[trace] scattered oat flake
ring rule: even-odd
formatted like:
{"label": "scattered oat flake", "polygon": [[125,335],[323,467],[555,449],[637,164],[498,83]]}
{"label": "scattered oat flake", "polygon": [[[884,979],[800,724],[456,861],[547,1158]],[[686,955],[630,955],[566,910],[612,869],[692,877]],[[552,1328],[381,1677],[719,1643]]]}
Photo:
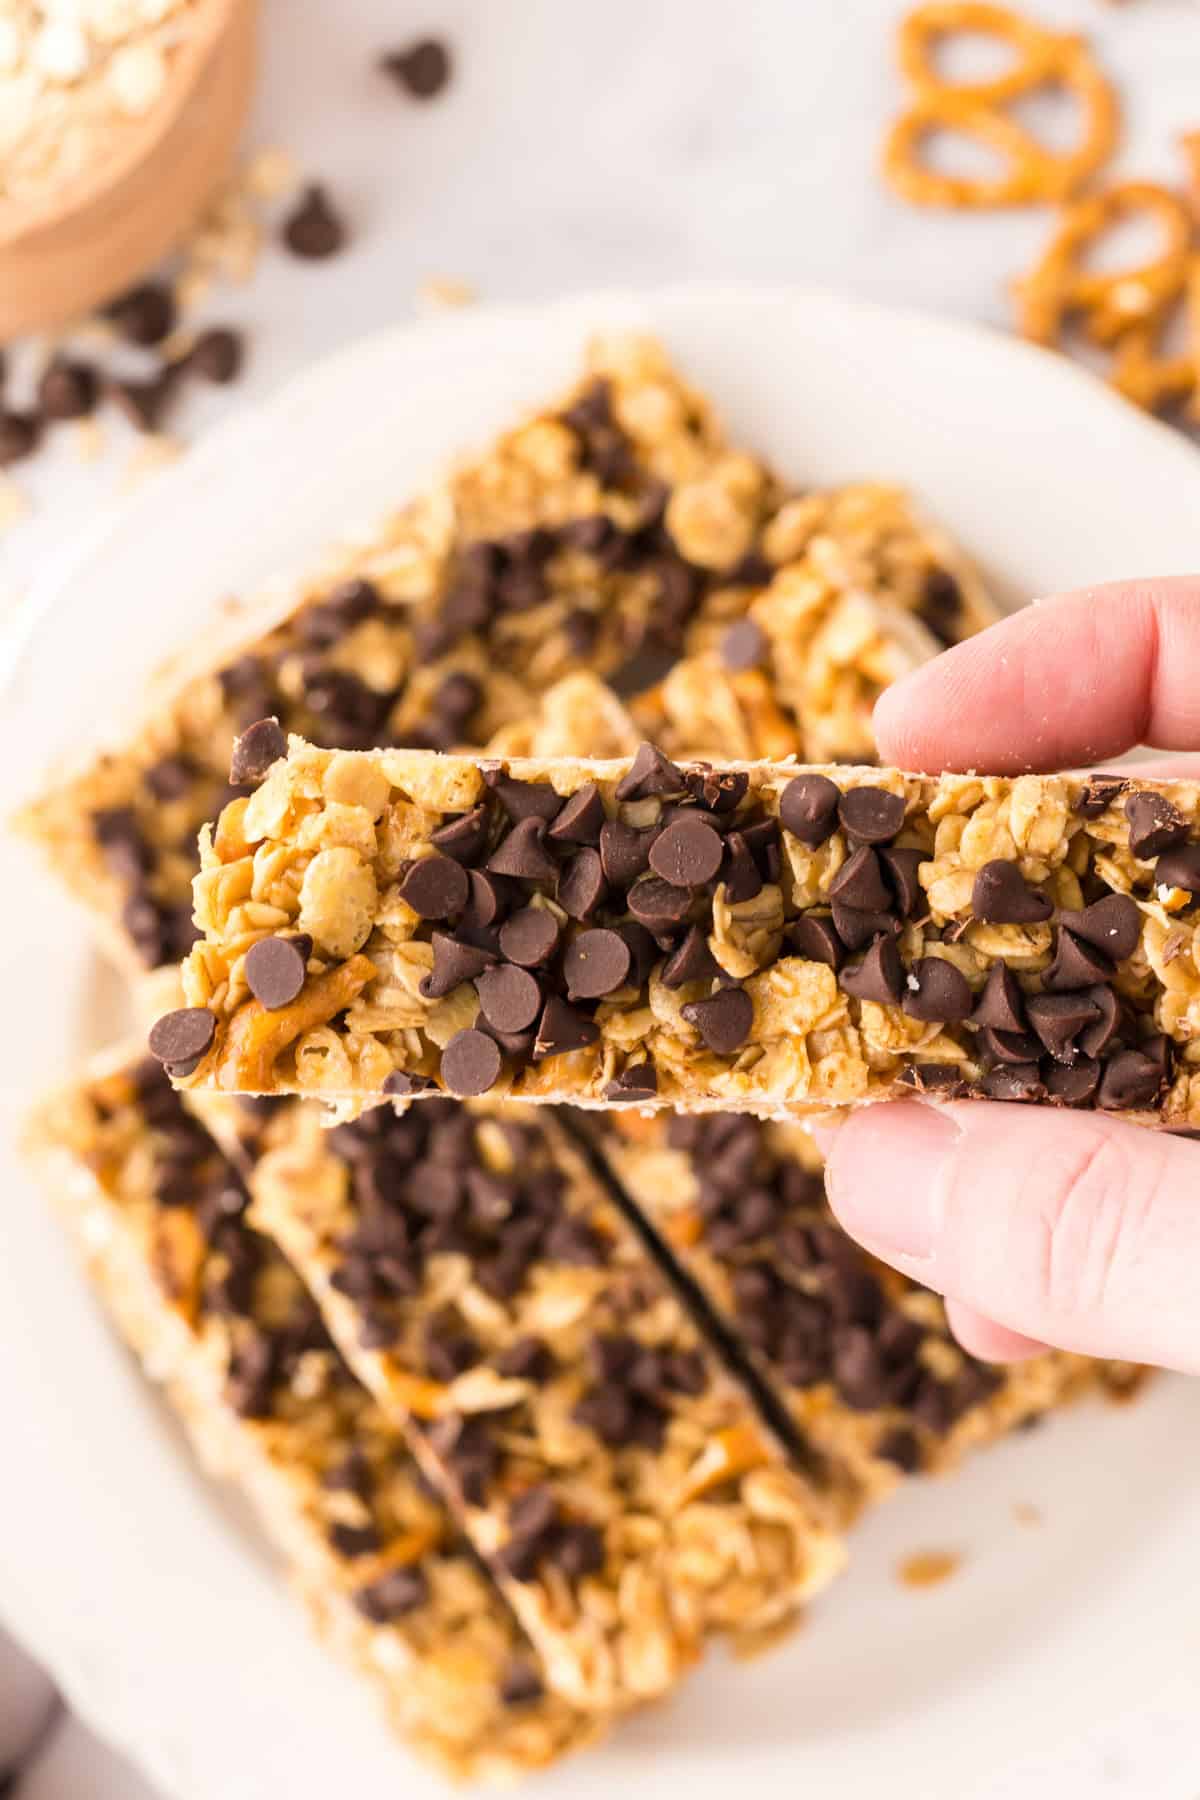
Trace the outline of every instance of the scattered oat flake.
{"label": "scattered oat flake", "polygon": [[1012,1510],[1014,1519],[1023,1526],[1035,1526],[1043,1523],[1043,1515],[1040,1509],[1032,1503],[1024,1501],[1018,1501],[1013,1504]]}
{"label": "scattered oat flake", "polygon": [[959,1570],[963,1559],[961,1553],[954,1551],[925,1550],[912,1553],[901,1560],[897,1567],[897,1575],[902,1584],[910,1588],[921,1589],[938,1585],[952,1577]]}
{"label": "scattered oat flake", "polygon": [[431,277],[421,283],[416,296],[418,307],[429,312],[456,309],[474,304],[478,298],[477,290],[468,282],[452,277]]}

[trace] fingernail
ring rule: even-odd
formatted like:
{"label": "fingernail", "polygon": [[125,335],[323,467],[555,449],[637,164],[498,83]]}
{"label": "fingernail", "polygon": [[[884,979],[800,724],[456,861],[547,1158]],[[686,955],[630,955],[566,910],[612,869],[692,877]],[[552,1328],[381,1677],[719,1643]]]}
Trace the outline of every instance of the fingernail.
{"label": "fingernail", "polygon": [[960,1132],[950,1116],[930,1105],[909,1101],[863,1108],[834,1138],[827,1168],[829,1202],[840,1224],[854,1237],[886,1258],[896,1256],[924,1262],[933,1256],[940,1225],[941,1168]]}

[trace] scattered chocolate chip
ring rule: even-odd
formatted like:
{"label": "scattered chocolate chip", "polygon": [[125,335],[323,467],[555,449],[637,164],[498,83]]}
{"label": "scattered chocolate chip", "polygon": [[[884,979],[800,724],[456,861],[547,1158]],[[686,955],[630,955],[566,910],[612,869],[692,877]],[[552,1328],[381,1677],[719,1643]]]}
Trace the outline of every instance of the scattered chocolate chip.
{"label": "scattered chocolate chip", "polygon": [[1147,1109],[1157,1104],[1164,1085],[1164,1072],[1157,1061],[1139,1049],[1117,1052],[1104,1066],[1096,1097],[1097,1106],[1105,1110]]}
{"label": "scattered chocolate chip", "polygon": [[982,1080],[982,1090],[988,1098],[1000,1101],[1032,1102],[1044,1098],[1046,1090],[1041,1080],[1037,1063],[1024,1064],[1004,1064],[988,1072]]}
{"label": "scattered chocolate chip", "polygon": [[0,408],[0,468],[8,467],[30,455],[36,450],[40,437],[40,421],[35,413]]}
{"label": "scattered chocolate chip", "polygon": [[527,1031],[537,1020],[542,1010],[543,998],[538,982],[527,970],[510,963],[486,968],[476,979],[475,986],[484,1019],[499,1032],[510,1036]]}
{"label": "scattered chocolate chip", "polygon": [[434,1000],[442,998],[463,982],[473,980],[497,960],[494,953],[463,941],[459,938],[434,931],[431,936],[434,961],[432,971],[422,978],[418,988],[423,998]]}
{"label": "scattered chocolate chip", "polygon": [[907,1427],[897,1426],[886,1431],[876,1443],[874,1453],[878,1458],[891,1464],[906,1474],[917,1474],[924,1466],[923,1453],[918,1435]]}
{"label": "scattered chocolate chip", "polygon": [[637,1103],[651,1100],[656,1097],[658,1090],[657,1072],[653,1065],[645,1062],[624,1070],[604,1089],[604,1098],[611,1103]]}
{"label": "scattered chocolate chip", "polygon": [[354,1605],[372,1623],[383,1625],[408,1614],[425,1604],[429,1596],[428,1578],[418,1564],[396,1567],[354,1594]]}
{"label": "scattered chocolate chip", "polygon": [[563,799],[548,782],[531,782],[515,778],[498,769],[484,769],[484,780],[514,824],[531,818],[541,820],[547,825],[554,821],[564,806]]}
{"label": "scattered chocolate chip", "polygon": [[1078,1037],[1078,1047],[1089,1058],[1099,1058],[1110,1046],[1119,1034],[1121,1022],[1121,1006],[1116,995],[1111,987],[1101,984],[1083,991],[1084,995],[1097,1009],[1098,1018],[1094,1024],[1089,1024]]}
{"label": "scattered chocolate chip", "polygon": [[945,958],[928,956],[915,960],[907,977],[903,1003],[905,1013],[921,1021],[943,1023],[962,1021],[970,1017],[974,1005],[970,987],[962,973]]}
{"label": "scattered chocolate chip", "polygon": [[1108,808],[1129,786],[1127,779],[1098,773],[1092,775],[1082,791],[1074,810],[1081,816],[1090,820],[1100,817]]}
{"label": "scattered chocolate chip", "polygon": [[1114,972],[1114,965],[1103,953],[1067,929],[1061,927],[1057,932],[1054,956],[1051,963],[1043,973],[1043,987],[1047,992],[1058,993],[1082,989],[1110,980]]}
{"label": "scattered chocolate chip", "polygon": [[[699,805],[719,815],[734,811],[746,795],[749,785],[748,772],[732,770],[715,770],[705,764],[697,764],[684,773],[688,792]],[[777,838],[777,827],[773,821],[768,821],[770,826]]]}
{"label": "scattered chocolate chip", "polygon": [[891,888],[901,917],[906,918],[916,917],[925,910],[926,903],[924,891],[921,886],[918,872],[921,864],[929,859],[923,851],[909,848],[894,849],[884,848],[877,853],[879,860]]}
{"label": "scattered chocolate chip", "polygon": [[193,764],[183,755],[163,757],[145,771],[143,779],[154,798],[165,804],[182,797],[187,794],[197,774]]}
{"label": "scattered chocolate chip", "polygon": [[254,996],[267,1010],[276,1010],[290,1004],[301,993],[306,977],[306,964],[312,948],[311,937],[291,938],[273,936],[257,941],[247,953],[244,964],[246,980]]}
{"label": "scattered chocolate chip", "polygon": [[678,819],[658,835],[650,848],[649,857],[650,866],[663,880],[678,888],[693,888],[703,886],[714,878],[722,865],[723,847],[718,833],[702,821],[684,816]]}
{"label": "scattered chocolate chip", "polygon": [[502,1059],[500,1048],[492,1038],[478,1029],[469,1028],[460,1031],[450,1040],[442,1054],[440,1069],[442,1079],[449,1092],[460,1098],[473,1097],[484,1093],[494,1086],[501,1073]]}
{"label": "scattered chocolate chip", "polygon": [[183,1077],[193,1072],[213,1044],[216,1031],[216,1017],[207,1008],[187,1007],[167,1013],[156,1021],[149,1034],[148,1045],[151,1055],[171,1073]]}
{"label": "scattered chocolate chip", "polygon": [[873,849],[863,845],[853,851],[829,884],[828,893],[830,900],[857,911],[872,912],[887,911],[891,905],[892,895],[884,880],[879,857]]}
{"label": "scattered chocolate chip", "polygon": [[629,769],[617,785],[614,795],[618,801],[624,802],[652,797],[681,796],[687,791],[683,774],[663,753],[650,743],[642,742]]}
{"label": "scattered chocolate chip", "polygon": [[[1081,911],[1065,911],[1059,914],[1059,924],[1070,929],[1075,937],[1080,938],[1105,952],[1115,961],[1121,961],[1133,954],[1140,940],[1141,916],[1137,903],[1125,894],[1112,893],[1092,903]],[[1168,852],[1167,857],[1179,852]]]}
{"label": "scattered chocolate chip", "polygon": [[613,887],[628,888],[649,866],[649,852],[657,834],[657,828],[639,830],[616,820],[607,820],[600,831],[599,849],[604,876]]}
{"label": "scattered chocolate chip", "polygon": [[1132,853],[1141,860],[1149,860],[1160,855],[1164,851],[1186,840],[1188,833],[1188,821],[1165,797],[1154,792],[1136,791],[1126,797],[1124,809],[1129,828],[1129,842]]}
{"label": "scattered chocolate chip", "polygon": [[444,920],[462,912],[466,906],[470,890],[467,874],[460,864],[448,856],[436,852],[409,864],[399,883],[399,895],[421,919]]}
{"label": "scattered chocolate chip", "polygon": [[834,928],[847,950],[854,951],[862,948],[879,935],[898,936],[902,928],[901,921],[892,914],[863,911],[844,905],[838,898],[832,901],[832,921]]}
{"label": "scattered chocolate chip", "polygon": [[551,996],[547,1001],[540,1020],[533,1049],[534,1061],[574,1052],[587,1047],[599,1040],[600,1032],[595,1022],[557,996]]}
{"label": "scattered chocolate chip", "polygon": [[903,825],[906,807],[904,797],[874,786],[861,786],[847,791],[839,797],[838,816],[844,832],[856,844],[878,845],[890,842]]}
{"label": "scattered chocolate chip", "polygon": [[1039,1038],[1027,1031],[1015,1032],[982,1027],[980,1031],[979,1042],[984,1055],[993,1062],[1022,1064],[1038,1061],[1045,1049]]}
{"label": "scattered chocolate chip", "polygon": [[400,1071],[394,1071],[384,1078],[381,1091],[384,1095],[391,1098],[410,1097],[430,1091],[436,1085],[432,1078]]}
{"label": "scattered chocolate chip", "polygon": [[1163,886],[1179,888],[1194,895],[1200,894],[1200,843],[1182,843],[1165,851],[1156,862],[1153,879],[1156,888]]}
{"label": "scattered chocolate chip", "polygon": [[545,908],[529,906],[517,911],[501,928],[499,938],[501,951],[508,961],[524,968],[535,968],[547,962],[557,947],[559,936],[559,925],[552,913]]}
{"label": "scattered chocolate chip", "polygon": [[814,914],[807,914],[798,919],[787,931],[788,942],[793,953],[807,960],[824,964],[837,973],[845,962],[846,948],[830,918]]}
{"label": "scattered chocolate chip", "polygon": [[794,777],[784,789],[780,797],[779,814],[784,828],[800,841],[811,848],[824,843],[836,829],[840,792],[835,783],[823,775],[808,774]]}
{"label": "scattered chocolate chip", "polygon": [[230,783],[236,786],[244,786],[258,783],[264,778],[273,764],[287,755],[287,742],[277,718],[263,718],[250,725],[235,741],[231,752]]}
{"label": "scattered chocolate chip", "polygon": [[515,1655],[505,1667],[500,1677],[499,1692],[502,1703],[507,1707],[514,1708],[535,1703],[544,1693],[544,1684],[537,1668],[529,1659]]}
{"label": "scattered chocolate chip", "polygon": [[159,429],[168,405],[176,390],[176,383],[173,371],[166,370],[159,374],[144,380],[116,379],[107,383],[106,390],[136,430],[145,433],[153,432]]}
{"label": "scattered chocolate chip", "polygon": [[714,979],[719,972],[719,968],[708,947],[706,935],[700,926],[692,925],[677,948],[664,964],[661,973],[663,987],[674,990],[694,982]]}
{"label": "scattered chocolate chip", "polygon": [[729,904],[736,905],[757,897],[762,892],[763,880],[744,836],[739,832],[731,832],[726,840],[724,865],[721,875],[725,888],[725,898]]}
{"label": "scattered chocolate chip", "polygon": [[951,572],[935,565],[927,574],[916,611],[918,616],[942,645],[949,647],[961,636],[963,596],[959,582]]}
{"label": "scattered chocolate chip", "polygon": [[296,206],[284,222],[283,241],[292,254],[306,260],[321,260],[335,256],[345,246],[346,234],[345,226],[333,207],[326,190],[319,184],[310,184],[304,189]]}
{"label": "scattered chocolate chip", "polygon": [[226,385],[236,380],[242,366],[244,351],[243,339],[239,333],[224,327],[214,327],[200,333],[187,355],[185,365],[188,371],[216,385]]}
{"label": "scattered chocolate chip", "polygon": [[596,929],[582,932],[568,945],[563,964],[569,999],[599,999],[619,989],[629,980],[632,960],[630,948],[624,938],[613,929]]}
{"label": "scattered chocolate chip", "polygon": [[976,918],[987,923],[1014,923],[1018,924],[1042,922],[1050,918],[1053,911],[1053,903],[1026,883],[1016,862],[998,859],[986,863],[976,874],[972,896],[972,909]]}
{"label": "scattered chocolate chip", "polygon": [[747,616],[730,627],[721,639],[720,654],[726,668],[734,672],[749,670],[760,666],[766,658],[768,647],[766,635],[757,622]]}
{"label": "scattered chocolate chip", "polygon": [[529,881],[555,882],[558,875],[558,865],[544,846],[545,824],[543,817],[529,816],[517,822],[493,852],[486,865],[487,872]]}
{"label": "scattered chocolate chip", "polygon": [[1006,1032],[1019,1033],[1026,1029],[1023,994],[1011,970],[1004,963],[995,963],[990,971],[981,995],[971,1016],[971,1022],[976,1025]]}
{"label": "scattered chocolate chip", "polygon": [[893,1005],[900,1002],[905,992],[904,970],[894,939],[890,937],[879,937],[856,964],[842,969],[838,977],[841,990],[859,1000]]}
{"label": "scattered chocolate chip", "polygon": [[598,784],[589,782],[577,790],[565,801],[548,826],[547,836],[552,842],[596,847],[599,843],[601,829],[605,821],[604,807]]}
{"label": "scattered chocolate chip", "polygon": [[1025,1006],[1029,1023],[1044,1048],[1058,1063],[1069,1064],[1076,1060],[1074,1041],[1082,1029],[1098,1020],[1099,1009],[1086,993],[1070,992],[1061,994],[1045,993],[1030,997]]}
{"label": "scattered chocolate chip", "polygon": [[966,1094],[968,1089],[960,1070],[953,1064],[922,1063],[909,1065],[900,1071],[896,1078],[898,1085],[912,1089],[918,1093],[935,1093],[944,1098],[959,1098]]}
{"label": "scattered chocolate chip", "polygon": [[375,1553],[382,1547],[379,1534],[375,1527],[369,1524],[358,1526],[336,1521],[329,1530],[328,1537],[331,1546],[338,1555],[351,1560]]}
{"label": "scattered chocolate chip", "polygon": [[1077,1056],[1071,1064],[1051,1063],[1044,1072],[1044,1084],[1048,1098],[1056,1103],[1071,1106],[1089,1106],[1098,1092],[1102,1073],[1100,1062],[1085,1056]]}
{"label": "scattered chocolate chip", "polygon": [[43,417],[52,422],[68,421],[88,416],[94,411],[99,397],[99,383],[95,372],[89,365],[60,356],[55,357],[44,370],[37,385],[37,401]]}
{"label": "scattered chocolate chip", "polygon": [[418,40],[403,50],[387,53],[380,60],[380,66],[410,97],[424,101],[438,96],[449,83],[452,68],[450,52],[442,40],[428,38]]}
{"label": "scattered chocolate chip", "polygon": [[489,824],[487,808],[481,805],[447,822],[432,833],[430,841],[439,852],[464,865],[471,865],[478,861],[487,846],[489,834]]}
{"label": "scattered chocolate chip", "polygon": [[568,916],[579,921],[587,920],[606,896],[607,887],[600,855],[596,849],[585,846],[563,864],[558,876],[557,901]]}
{"label": "scattered chocolate chip", "polygon": [[672,884],[655,876],[641,878],[628,892],[628,908],[633,917],[659,940],[669,944],[678,928],[685,923],[691,903],[687,889]]}
{"label": "scattered chocolate chip", "polygon": [[169,287],[159,282],[146,282],[127,292],[107,308],[107,315],[117,331],[127,342],[144,347],[156,345],[169,335],[175,325],[177,313],[174,297]]}
{"label": "scattered chocolate chip", "polygon": [[742,1046],[751,1031],[753,1020],[753,1003],[748,993],[740,987],[729,987],[708,998],[686,1004],[681,1008],[682,1017],[696,1028],[707,1047],[718,1055],[732,1055]]}

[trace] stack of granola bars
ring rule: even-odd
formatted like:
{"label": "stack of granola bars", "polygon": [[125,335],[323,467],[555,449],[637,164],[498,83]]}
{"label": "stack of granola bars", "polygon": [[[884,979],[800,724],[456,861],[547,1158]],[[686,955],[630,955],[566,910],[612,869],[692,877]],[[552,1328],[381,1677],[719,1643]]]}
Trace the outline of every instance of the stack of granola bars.
{"label": "stack of granola bars", "polygon": [[[846,948],[873,956],[853,1005],[887,1017],[887,929],[847,946],[848,918],[917,918],[917,855],[871,782],[870,708],[882,687],[993,616],[968,563],[889,486],[798,493],[724,437],[711,409],[652,342],[600,341],[572,393],[515,428],[215,653],[203,643],[127,741],[36,801],[23,819],[154,1013],[157,1058],[119,1049],[36,1111],[29,1146],[119,1328],[177,1408],[205,1465],[250,1495],[321,1632],[375,1683],[401,1734],[457,1775],[504,1775],[541,1766],[676,1686],[715,1643],[774,1640],[840,1569],[854,1518],[890,1490],[1086,1390],[1128,1393],[1137,1372],[1061,1354],[989,1369],[956,1347],[937,1296],[871,1262],[826,1212],[818,1155],[798,1119],[748,1117],[729,1072],[767,1005],[741,978],[780,957],[779,821],[806,848],[816,898],[839,805],[850,843],[838,926],[792,911],[788,962],[805,959],[809,1033],[829,1050],[832,1086],[851,1080],[838,1010]],[[973,1047],[943,1014],[953,957],[910,978],[908,1063],[974,1079]],[[767,802],[704,761],[800,758],[854,771]],[[693,1044],[687,1078],[660,1081],[645,1044],[657,1029]],[[538,781],[555,758],[617,758],[605,780]],[[779,1114],[792,1095],[758,1071],[747,1092]],[[523,1100],[599,1099],[582,1135],[573,1115]],[[722,876],[702,927],[679,900]],[[1102,1002],[1075,1002],[1077,1032],[1101,1018]],[[702,1101],[706,1110],[643,1112],[655,1100]],[[344,1102],[333,1129],[309,1093]],[[428,754],[475,749],[484,766]],[[954,830],[978,827],[981,793]],[[400,768],[407,808],[387,805]]]}

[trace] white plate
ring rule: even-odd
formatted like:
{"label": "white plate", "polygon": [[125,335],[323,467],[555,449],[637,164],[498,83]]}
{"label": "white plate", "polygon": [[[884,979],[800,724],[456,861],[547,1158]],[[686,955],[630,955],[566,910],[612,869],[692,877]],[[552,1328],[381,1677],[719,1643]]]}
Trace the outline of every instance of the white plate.
{"label": "white plate", "polygon": [[[0,744],[5,806],[29,790],[47,761],[129,709],[148,664],[197,628],[217,596],[302,567],[323,544],[402,498],[443,458],[557,389],[592,328],[633,324],[661,333],[685,370],[714,394],[733,431],[802,483],[874,474],[910,482],[1014,598],[1123,575],[1176,572],[1200,566],[1200,457],[1062,361],[979,331],[805,292],[693,288],[641,299],[613,294],[510,314],[474,313],[378,336],[314,369],[143,492],[0,645],[11,666]],[[1195,1800],[1200,1778],[1194,1707],[1200,1645],[1196,1388],[1162,1381],[1138,1409],[1111,1417],[1091,1407],[983,1456],[953,1483],[912,1485],[856,1535],[854,1567],[791,1646],[745,1669],[714,1658],[673,1705],[633,1723],[607,1748],[542,1781],[539,1793],[600,1800],[640,1778],[668,1793],[725,1800],[734,1784],[763,1796],[1046,1797],[1126,1794],[1139,1800]],[[324,1800],[335,1790],[374,1800],[398,1785],[414,1800],[440,1790],[388,1742],[368,1699],[309,1642],[257,1543],[189,1470],[170,1425],[102,1324],[10,1149],[20,1108],[79,1051],[124,1025],[121,993],[101,981],[76,914],[19,849],[1,848],[4,1186],[8,1206],[0,1265],[0,1366],[5,1406],[0,1513],[0,1613],[54,1670],[90,1721],[137,1756],[175,1800]],[[913,1593],[895,1582],[896,1559],[916,1547],[961,1549],[962,1573],[935,1591]],[[1041,1510],[1038,1526],[1016,1521],[1018,1501]]]}

